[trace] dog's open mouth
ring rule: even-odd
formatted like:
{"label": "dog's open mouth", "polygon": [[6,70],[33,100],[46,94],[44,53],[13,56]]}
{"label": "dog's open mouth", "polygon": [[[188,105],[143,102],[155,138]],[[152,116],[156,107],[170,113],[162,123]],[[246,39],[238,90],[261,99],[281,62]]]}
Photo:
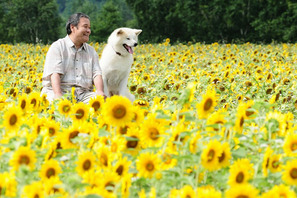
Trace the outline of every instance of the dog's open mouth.
{"label": "dog's open mouth", "polygon": [[123,44],[124,48],[131,54],[133,54],[133,50],[132,47],[128,46],[127,44]]}

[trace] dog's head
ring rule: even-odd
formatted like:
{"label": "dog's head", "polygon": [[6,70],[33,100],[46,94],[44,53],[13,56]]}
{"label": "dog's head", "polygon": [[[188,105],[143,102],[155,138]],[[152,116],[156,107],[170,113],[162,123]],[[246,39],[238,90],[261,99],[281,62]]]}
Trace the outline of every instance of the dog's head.
{"label": "dog's head", "polygon": [[133,48],[137,46],[138,44],[138,35],[143,31],[139,29],[123,28],[119,28],[115,30],[114,31],[111,35],[108,40],[108,43],[112,45],[115,50],[121,54],[133,54]]}

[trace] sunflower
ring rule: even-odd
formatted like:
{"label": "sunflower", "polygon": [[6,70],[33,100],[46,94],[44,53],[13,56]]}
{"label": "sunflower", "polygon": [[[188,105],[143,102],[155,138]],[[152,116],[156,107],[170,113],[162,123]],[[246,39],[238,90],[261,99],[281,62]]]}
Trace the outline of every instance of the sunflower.
{"label": "sunflower", "polygon": [[94,149],[96,153],[98,161],[99,166],[103,168],[108,169],[111,167],[111,162],[113,161],[114,155],[113,156],[110,150],[107,146],[103,145],[97,145],[99,146],[95,146]]}
{"label": "sunflower", "polygon": [[110,141],[110,149],[114,156],[116,157],[120,157],[122,153],[122,152],[125,148],[125,138],[121,136],[117,135],[115,136],[113,136]]}
{"label": "sunflower", "polygon": [[291,187],[287,186],[286,186],[282,184],[281,185],[277,185],[273,186],[273,188],[267,192],[262,194],[262,197],[265,198],[296,198],[296,195],[294,191],[289,188]]}
{"label": "sunflower", "polygon": [[60,128],[60,123],[55,121],[56,120],[46,120],[45,126],[44,127],[46,132],[45,136],[46,135],[50,137],[56,136],[57,135]]}
{"label": "sunflower", "polygon": [[[44,186],[46,195],[60,195],[64,195],[64,197],[69,197],[65,190],[64,190],[62,186],[63,186],[63,184],[58,177],[56,177],[46,180],[45,181]],[[59,197],[61,196],[57,196]]]}
{"label": "sunflower", "polygon": [[180,198],[194,198],[196,197],[196,193],[192,186],[188,185],[183,186],[180,190]]}
{"label": "sunflower", "polygon": [[29,103],[27,94],[22,94],[18,99],[18,105],[22,110],[24,113],[28,110],[29,106]]}
{"label": "sunflower", "polygon": [[158,153],[159,156],[161,160],[161,165],[160,169],[165,170],[171,169],[171,168],[175,167],[177,163],[177,159],[173,157],[175,156],[171,153],[170,152],[168,148],[166,148],[165,151],[160,150]]}
{"label": "sunflower", "polygon": [[121,197],[125,198],[129,198],[130,196],[130,189],[132,182],[132,174],[128,174],[128,175],[122,178],[121,193]]}
{"label": "sunflower", "polygon": [[184,145],[190,137],[187,133],[183,133],[187,131],[187,129],[182,119],[176,126],[171,125],[171,133],[170,131],[171,136],[168,143],[170,149],[174,151],[177,151],[178,149],[178,147],[184,146]]}
{"label": "sunflower", "polygon": [[65,99],[61,100],[60,100],[58,104],[58,109],[59,113],[65,116],[69,116],[71,112],[71,108],[72,104],[69,100]]}
{"label": "sunflower", "polygon": [[91,107],[94,114],[94,115],[98,115],[104,104],[104,97],[102,96],[97,95],[99,96],[92,98],[91,98],[89,102],[89,106]]}
{"label": "sunflower", "polygon": [[229,169],[230,175],[229,174],[228,184],[231,186],[238,185],[242,185],[248,183],[248,181],[252,178],[254,173],[253,164],[250,163],[248,159],[239,159],[233,163],[230,167],[230,171]]}
{"label": "sunflower", "polygon": [[36,155],[35,151],[27,147],[24,147],[22,146],[18,148],[19,149],[15,151],[10,161],[10,165],[16,170],[18,170],[21,165],[24,165],[28,167],[32,170],[34,169],[36,160]]}
{"label": "sunflower", "polygon": [[73,141],[80,133],[84,133],[83,129],[83,125],[79,125],[78,123],[74,123],[74,124],[69,127],[71,128],[63,129],[63,130],[59,137],[61,140],[61,145],[63,149],[76,148],[79,146]]}
{"label": "sunflower", "polygon": [[17,185],[18,185],[16,180],[15,173],[14,171],[12,171],[8,172],[0,173],[0,181],[3,181],[0,184],[0,195],[5,195],[5,197],[16,197],[17,191]]}
{"label": "sunflower", "polygon": [[222,197],[221,193],[222,194],[221,192],[216,190],[216,189],[211,186],[206,186],[208,187],[200,187],[197,189],[197,193],[199,196],[199,198],[220,198]]}
{"label": "sunflower", "polygon": [[291,160],[285,163],[287,164],[283,167],[284,170],[282,174],[282,180],[288,184],[289,185],[293,185],[297,186],[297,159],[293,159],[295,160]]}
{"label": "sunflower", "polygon": [[[102,178],[99,184],[99,189],[102,189],[103,193],[109,196],[102,196],[104,197],[108,197],[112,196],[116,197],[114,193],[116,189],[116,186],[119,184],[120,178],[117,173],[109,171],[105,171],[102,176],[101,178]],[[100,193],[101,195],[101,192]]]}
{"label": "sunflower", "polygon": [[105,120],[108,124],[115,126],[122,126],[132,121],[134,115],[132,111],[132,105],[129,99],[125,97],[115,95],[111,97],[106,99],[106,102],[102,109],[102,113]]}
{"label": "sunflower", "polygon": [[24,198],[44,198],[45,196],[43,188],[43,183],[39,181],[40,182],[33,182],[32,184],[24,186],[23,191],[21,194],[21,197]]}
{"label": "sunflower", "polygon": [[249,184],[245,184],[243,185],[231,186],[231,188],[226,191],[226,198],[257,198],[258,196],[258,190],[256,188]]}
{"label": "sunflower", "polygon": [[277,111],[273,111],[275,112],[270,112],[266,115],[265,124],[266,129],[272,133],[272,134],[271,138],[275,139],[276,137],[276,135],[283,136],[285,135],[286,129],[286,124],[287,126],[285,119],[285,115]]}
{"label": "sunflower", "polygon": [[165,130],[162,124],[155,123],[153,120],[149,120],[149,119],[144,121],[140,128],[140,134],[142,141],[146,144],[143,146],[148,147],[160,147],[164,144],[164,140]]}
{"label": "sunflower", "polygon": [[222,153],[219,157],[219,166],[223,168],[226,167],[228,167],[230,163],[230,159],[232,158],[229,144],[226,142],[222,144]]}
{"label": "sunflower", "polygon": [[262,168],[264,177],[265,175],[265,177],[268,175],[268,171],[269,165],[271,161],[271,157],[273,153],[273,151],[270,147],[269,145],[266,149],[263,159]]}
{"label": "sunflower", "polygon": [[207,119],[207,126],[209,126],[205,129],[208,131],[219,131],[221,125],[222,127],[226,122],[224,112],[224,110],[219,110],[215,112],[210,115]]}
{"label": "sunflower", "polygon": [[133,124],[135,121],[135,123],[140,124],[143,122],[145,115],[146,110],[138,106],[133,106],[132,109],[133,114],[134,112],[134,116],[132,120]]}
{"label": "sunflower", "polygon": [[76,163],[77,165],[76,170],[79,175],[83,177],[86,172],[89,172],[94,170],[96,158],[92,151],[84,151],[78,155],[78,161]]}
{"label": "sunflower", "polygon": [[202,151],[201,158],[201,162],[203,167],[211,171],[216,170],[218,170],[220,166],[219,163],[219,158],[222,154],[222,145],[216,140],[211,140],[208,144],[206,148]]}
{"label": "sunflower", "polygon": [[71,109],[71,116],[74,122],[75,121],[85,121],[88,117],[89,111],[89,107],[85,104],[82,102],[78,102],[80,103],[75,103],[73,107]]}
{"label": "sunflower", "polygon": [[210,89],[201,97],[203,97],[202,101],[199,103],[198,103],[196,107],[198,111],[198,115],[200,119],[207,118],[209,114],[213,111],[217,103],[216,100],[217,100],[216,95],[216,94],[215,90],[210,90]]}
{"label": "sunflower", "polygon": [[16,106],[12,106],[4,113],[3,122],[4,127],[9,131],[18,131],[22,123],[22,109],[20,107]]}
{"label": "sunflower", "polygon": [[285,138],[284,144],[283,145],[283,149],[285,153],[287,156],[296,157],[297,155],[297,134],[287,134]]}
{"label": "sunflower", "polygon": [[119,177],[120,176],[122,178],[126,176],[128,174],[129,168],[132,162],[130,161],[125,157],[126,158],[120,158],[113,167],[113,171],[117,173]]}
{"label": "sunflower", "polygon": [[138,131],[138,130],[133,128],[133,129],[128,130],[126,135],[125,138],[125,145],[124,152],[132,155],[136,155],[142,147],[142,141],[140,139],[140,135]]}
{"label": "sunflower", "polygon": [[149,107],[149,103],[147,101],[140,99],[136,100],[133,102],[133,105],[141,107]]}
{"label": "sunflower", "polygon": [[142,153],[137,157],[136,164],[136,168],[138,172],[138,176],[141,177],[148,178],[152,178],[155,172],[159,170],[159,166],[161,161],[157,155],[156,154],[148,153]]}
{"label": "sunflower", "polygon": [[279,154],[274,154],[273,156],[272,154],[269,165],[269,170],[273,173],[280,172],[282,169],[281,159],[281,155]]}
{"label": "sunflower", "polygon": [[242,133],[245,120],[245,111],[239,111],[238,113],[237,111],[236,118],[234,129],[237,133],[241,134]]}
{"label": "sunflower", "polygon": [[62,171],[61,167],[60,166],[58,161],[53,159],[47,161],[45,161],[41,168],[39,175],[42,180],[46,180],[54,178],[54,177],[58,177],[58,173],[59,175]]}
{"label": "sunflower", "polygon": [[41,98],[40,93],[36,92],[31,92],[29,95],[28,101],[29,101],[31,111],[32,110],[38,112],[41,110],[40,106]]}

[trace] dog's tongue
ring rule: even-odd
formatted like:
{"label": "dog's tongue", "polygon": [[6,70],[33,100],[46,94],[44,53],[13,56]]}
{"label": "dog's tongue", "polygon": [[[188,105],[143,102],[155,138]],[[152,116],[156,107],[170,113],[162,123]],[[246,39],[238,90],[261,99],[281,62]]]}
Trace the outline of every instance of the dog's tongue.
{"label": "dog's tongue", "polygon": [[131,54],[133,54],[133,50],[132,47],[128,46],[127,45],[128,52]]}

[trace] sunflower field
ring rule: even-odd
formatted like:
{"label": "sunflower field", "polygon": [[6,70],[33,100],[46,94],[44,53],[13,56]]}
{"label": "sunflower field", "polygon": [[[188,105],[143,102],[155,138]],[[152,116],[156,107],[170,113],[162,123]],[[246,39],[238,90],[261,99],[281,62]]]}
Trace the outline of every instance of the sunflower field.
{"label": "sunflower field", "polygon": [[[44,95],[40,95],[44,59],[50,45],[0,44],[0,163],[0,189],[1,197],[52,198],[64,197],[87,198],[131,197],[168,198],[295,198],[297,193],[297,125],[296,121],[297,93],[297,44],[277,44],[263,45],[247,43],[241,44],[205,44],[201,43],[173,44],[168,39],[161,44],[142,44],[135,49],[134,60],[128,86],[137,99],[133,104],[126,98],[114,96],[105,100],[101,97],[93,98],[88,104],[76,103],[72,93],[50,104]],[[91,43],[100,56],[104,43]]]}

